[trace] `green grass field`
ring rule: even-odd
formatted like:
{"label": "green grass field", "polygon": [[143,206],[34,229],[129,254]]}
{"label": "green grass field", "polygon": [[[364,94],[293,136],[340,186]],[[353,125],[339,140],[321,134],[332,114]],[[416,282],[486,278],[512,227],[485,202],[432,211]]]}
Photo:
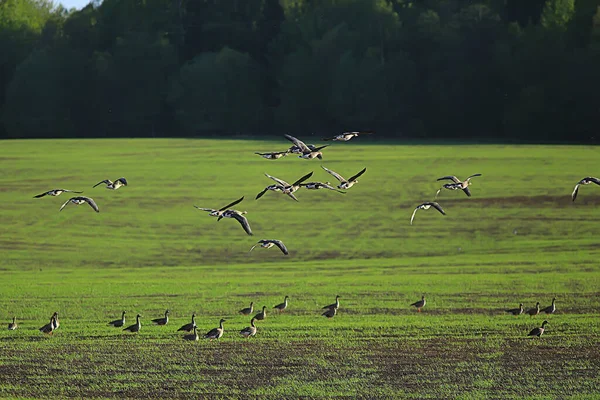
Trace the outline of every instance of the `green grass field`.
{"label": "green grass field", "polygon": [[[271,398],[320,397],[485,398],[600,398],[600,186],[583,186],[575,203],[569,197],[577,180],[598,173],[598,148],[582,146],[414,145],[372,143],[362,138],[328,147],[322,160],[302,160],[294,156],[272,161],[259,158],[254,151],[284,151],[290,143],[283,139],[275,141],[231,140],[37,140],[0,142],[0,249],[0,309],[5,326],[0,335],[0,397],[175,398],[263,396]],[[346,194],[322,190],[297,192],[299,203],[272,191],[257,201],[253,197],[272,181],[264,176],[265,172],[291,182],[312,170],[314,180],[334,182],[320,164],[349,177],[366,166],[368,170]],[[484,175],[473,179],[471,199],[459,191],[442,191],[438,200],[448,215],[444,216],[431,209],[418,211],[413,226],[408,225],[414,206],[434,198],[441,175],[464,177],[477,172]],[[192,206],[218,208],[244,195],[246,199],[234,208],[246,211],[255,236],[248,236],[234,219],[217,220]],[[225,320],[225,335],[218,341],[187,342],[177,330],[195,311],[201,335]],[[246,341],[238,333],[250,320],[236,312],[252,302],[270,307],[266,320],[258,322],[257,336]],[[37,194],[55,188],[82,190],[99,204],[100,214],[86,205],[59,207],[71,196],[32,198]],[[526,308],[548,305],[557,296],[556,314],[512,317],[502,311],[523,302]],[[128,326],[139,312],[143,316],[141,333],[131,334],[105,325],[126,310]],[[286,258],[277,248],[248,250],[262,238],[283,240],[291,252]],[[126,177],[130,185],[115,191],[91,187],[102,179]],[[331,320],[320,316],[322,306],[334,302],[336,293],[341,296],[339,314]],[[52,337],[37,331],[58,310],[61,324]],[[546,334],[532,341],[526,334],[547,318]],[[281,316],[269,311],[289,294],[290,306]],[[168,326],[151,326],[150,319],[161,317],[167,308],[171,312]],[[410,305],[424,294],[428,303],[420,314]],[[5,329],[14,314],[20,326],[15,332]]]}

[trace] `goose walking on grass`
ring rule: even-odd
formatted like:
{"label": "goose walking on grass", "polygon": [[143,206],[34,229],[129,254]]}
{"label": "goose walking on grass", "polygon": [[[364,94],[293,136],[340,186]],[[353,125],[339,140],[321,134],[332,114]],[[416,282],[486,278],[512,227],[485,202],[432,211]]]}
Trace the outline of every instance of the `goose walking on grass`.
{"label": "goose walking on grass", "polygon": [[417,312],[421,312],[421,310],[426,304],[425,296],[423,295],[420,300],[409,305],[416,307],[417,308]]}
{"label": "goose walking on grass", "polygon": [[256,247],[259,245],[263,248],[270,248],[274,246],[276,246],[281,250],[284,255],[289,255],[288,249],[282,241],[274,239],[262,239],[257,242],[257,244],[253,245],[249,251],[250,252]]}
{"label": "goose walking on grass", "polygon": [[247,338],[251,337],[256,335],[257,329],[255,325],[255,320],[253,317],[250,322],[250,326],[242,329],[239,333],[244,337]]}
{"label": "goose walking on grass", "polygon": [[243,229],[249,235],[254,235],[251,229],[248,221],[244,214],[248,213],[245,211],[240,211],[227,209],[221,216],[219,216],[217,221],[219,221],[223,218],[230,218],[234,219],[239,222]]}
{"label": "goose walking on grass", "polygon": [[329,309],[328,309],[323,313],[321,315],[326,317],[329,318],[333,318],[337,313],[338,308],[331,308]]}
{"label": "goose walking on grass", "polygon": [[56,316],[54,315],[50,318],[50,322],[39,328],[39,331],[43,333],[52,335],[54,330],[56,329]]}
{"label": "goose walking on grass", "polygon": [[242,196],[242,197],[235,201],[219,209],[205,208],[199,207],[195,205],[193,206],[196,208],[200,210],[209,212],[208,216],[211,216],[221,218],[225,211],[239,203],[244,200],[244,196]]}
{"label": "goose walking on grass", "polygon": [[170,311],[167,309],[165,312],[164,317],[160,318],[153,319],[151,320],[154,324],[162,326],[168,324],[169,318],[168,318]]}
{"label": "goose walking on grass", "polygon": [[213,339],[217,339],[221,338],[224,332],[223,324],[226,320],[221,318],[219,327],[211,330],[206,334],[204,336],[205,339],[209,339],[212,341]]}
{"label": "goose walking on grass", "polygon": [[437,179],[437,181],[444,180],[452,180],[454,183],[444,184],[436,193],[436,199],[442,189],[455,190],[459,189],[464,191],[466,195],[470,197],[471,193],[468,187],[471,183],[471,178],[481,176],[482,174],[478,173],[470,176],[464,181],[461,182],[456,176],[445,176]]}
{"label": "goose walking on grass", "polygon": [[137,333],[140,331],[141,327],[141,320],[140,322],[141,315],[139,314],[137,314],[136,319],[136,323],[127,327],[122,330],[127,331],[128,331],[132,333]]}
{"label": "goose walking on grass", "polygon": [[199,336],[197,332],[197,327],[195,326],[194,325],[192,329],[194,333],[185,335],[183,337],[184,340],[193,341],[197,341],[199,340]]}
{"label": "goose walking on grass", "polygon": [[287,151],[283,151],[279,152],[270,152],[264,153],[256,152],[254,153],[266,159],[273,160],[281,158],[286,156],[290,153]]}
{"label": "goose walking on grass", "polygon": [[250,315],[254,310],[253,306],[253,302],[251,302],[249,307],[244,308],[239,311],[242,315]]}
{"label": "goose walking on grass", "polygon": [[97,183],[97,184],[92,187],[94,188],[102,184],[104,184],[107,186],[104,188],[112,190],[116,190],[123,186],[127,186],[128,184],[127,180],[123,177],[122,177],[114,181],[112,181],[108,179],[106,179]]}
{"label": "goose walking on grass", "polygon": [[323,307],[321,308],[324,309],[338,309],[340,305],[339,298],[340,300],[340,296],[338,295],[336,295],[335,299],[335,303],[330,304]]}
{"label": "goose walking on grass", "polygon": [[290,140],[299,151],[297,151],[294,149],[290,148],[290,152],[300,153],[299,158],[310,159],[318,158],[318,159],[322,160],[322,154],[324,154],[320,151],[329,145],[327,145],[316,147],[307,145],[302,141],[290,135],[285,134],[286,139]]}
{"label": "goose walking on grass", "polygon": [[587,185],[593,183],[597,184],[595,185],[600,185],[600,179],[593,177],[586,177],[582,179],[576,184],[576,185],[572,193],[572,201],[574,202],[577,196],[579,189],[580,185]]}
{"label": "goose walking on grass", "polygon": [[539,314],[540,312],[540,304],[541,303],[537,302],[535,307],[527,310],[526,312],[529,316],[530,314],[530,318]]}
{"label": "goose walking on grass", "polygon": [[412,225],[417,211],[421,209],[423,210],[427,210],[432,207],[439,211],[442,215],[446,215],[445,211],[442,208],[437,202],[423,202],[423,203],[419,205],[415,208],[413,212],[410,220],[410,224]]}
{"label": "goose walking on grass", "polygon": [[267,313],[266,311],[267,307],[265,306],[263,306],[262,311],[256,314],[253,319],[255,319],[261,321],[265,319],[266,319]]}
{"label": "goose walking on grass", "polygon": [[550,306],[548,306],[540,310],[540,312],[543,312],[547,314],[553,314],[556,310],[555,302],[556,298],[554,297]]}
{"label": "goose walking on grass", "polygon": [[196,316],[194,312],[192,315],[192,319],[190,323],[185,324],[178,329],[177,331],[183,331],[190,332],[195,329],[197,325],[196,324],[195,318]]}
{"label": "goose walking on grass", "polygon": [[327,189],[336,191],[340,193],[344,194],[347,192],[334,188],[336,187],[331,186],[330,182],[324,182],[326,183],[318,182],[307,182],[309,183],[304,183],[300,184],[300,186],[310,190],[312,190]]}
{"label": "goose walking on grass", "polygon": [[515,316],[521,315],[524,312],[523,303],[519,303],[519,308],[509,309],[505,310],[505,312],[509,313]]}
{"label": "goose walking on grass", "polygon": [[540,327],[535,328],[528,333],[528,336],[532,336],[533,338],[537,336],[537,337],[541,337],[545,330],[545,325],[549,323],[545,319]]}
{"label": "goose walking on grass", "polygon": [[366,172],[366,167],[353,176],[347,180],[342,176],[336,172],[329,169],[323,166],[321,166],[324,170],[336,178],[340,183],[337,187],[344,190],[348,189],[358,182],[359,177]]}
{"label": "goose walking on grass", "polygon": [[279,190],[283,193],[286,194],[294,200],[298,202],[298,200],[293,193],[297,191],[300,187],[300,184],[312,176],[313,172],[310,172],[297,180],[291,185],[285,181],[278,178],[265,173],[264,175],[278,183],[275,185],[275,189],[269,189],[270,187],[265,188],[262,192],[257,195],[256,199],[260,198],[267,190]]}
{"label": "goose walking on grass", "polygon": [[121,319],[119,319],[109,322],[108,325],[112,325],[114,327],[123,327],[125,324],[125,316],[126,312],[122,310],[122,314]]}
{"label": "goose walking on grass", "polygon": [[40,198],[46,196],[58,196],[66,192],[74,193],[78,193],[79,194],[84,192],[80,191],[76,191],[64,189],[53,189],[55,190],[50,190],[46,192],[34,196],[34,198]]}
{"label": "goose walking on grass", "polygon": [[285,295],[283,303],[278,304],[273,307],[273,309],[277,309],[280,313],[284,311],[287,307],[288,306],[288,302],[289,296]]}
{"label": "goose walking on grass", "polygon": [[16,317],[14,316],[13,315],[12,323],[9,323],[8,326],[8,330],[16,330],[18,327],[18,325],[16,321]]}
{"label": "goose walking on grass", "polygon": [[76,196],[78,197],[73,197],[68,200],[63,204],[59,210],[59,212],[63,210],[67,204],[72,203],[76,205],[80,205],[85,203],[89,204],[92,209],[97,212],[99,212],[99,209],[97,205],[93,199],[89,197],[83,196]]}
{"label": "goose walking on grass", "polygon": [[321,140],[326,141],[341,141],[346,142],[350,140],[355,137],[359,137],[357,136],[362,135],[372,134],[372,132],[366,132],[354,131],[352,132],[344,132],[341,134],[328,138],[324,138]]}

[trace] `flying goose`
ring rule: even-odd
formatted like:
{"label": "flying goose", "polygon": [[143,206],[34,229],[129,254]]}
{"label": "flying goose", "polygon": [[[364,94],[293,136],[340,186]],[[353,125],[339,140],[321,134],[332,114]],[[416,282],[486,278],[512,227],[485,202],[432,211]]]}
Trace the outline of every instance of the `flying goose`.
{"label": "flying goose", "polygon": [[197,341],[199,340],[199,336],[197,332],[197,327],[194,325],[192,328],[193,332],[192,334],[188,334],[183,336],[183,339],[186,340],[193,341]]}
{"label": "flying goose", "polygon": [[530,315],[530,318],[539,314],[540,310],[540,306],[539,302],[537,302],[535,307],[527,310],[526,313]]}
{"label": "flying goose", "polygon": [[123,327],[125,324],[125,316],[126,312],[122,310],[122,314],[121,319],[119,319],[109,322],[108,325],[112,325],[114,327]]}
{"label": "flying goose", "polygon": [[48,195],[51,196],[58,196],[66,192],[77,193],[79,194],[84,192],[80,191],[76,191],[64,189],[53,189],[55,190],[50,190],[46,192],[37,195],[33,197],[36,198],[40,198]]}
{"label": "flying goose", "polygon": [[356,174],[349,179],[347,180],[339,174],[323,166],[321,166],[324,170],[336,178],[340,183],[337,187],[340,189],[348,189],[358,182],[357,178],[359,177],[366,172],[366,167]]}
{"label": "flying goose", "polygon": [[[276,191],[283,192],[284,188],[284,186],[276,184],[274,184],[268,186],[259,193],[257,195],[255,198],[257,200],[263,196],[267,191],[271,190],[276,192],[278,192]],[[291,197],[295,199],[295,196],[291,195]]]}
{"label": "flying goose", "polygon": [[267,314],[266,311],[267,306],[263,306],[262,311],[256,314],[253,319],[259,320],[261,321],[265,319]]}
{"label": "flying goose", "polygon": [[205,340],[207,338],[211,340],[211,341],[214,339],[218,339],[222,336],[224,331],[223,326],[223,322],[227,321],[225,319],[221,319],[219,327],[211,330],[206,334],[204,336]]}
{"label": "flying goose", "polygon": [[471,184],[470,179],[474,177],[481,176],[482,174],[478,173],[470,176],[464,181],[461,182],[456,176],[445,176],[437,179],[437,181],[444,180],[452,180],[454,183],[444,184],[436,193],[436,198],[442,189],[456,190],[460,189],[464,191],[466,195],[470,197],[471,193],[468,187]]}
{"label": "flying goose", "polygon": [[320,315],[327,317],[328,318],[332,318],[336,315],[337,311],[337,308],[330,308]]}
{"label": "flying goose", "polygon": [[326,183],[318,182],[307,182],[309,183],[304,183],[300,184],[300,186],[310,190],[327,189],[336,191],[340,193],[345,194],[346,192],[340,190],[330,185],[330,182],[324,182]]}
{"label": "flying goose", "polygon": [[106,184],[106,189],[115,190],[116,190],[123,186],[127,186],[128,184],[127,180],[123,177],[122,177],[114,181],[112,181],[108,179],[106,179],[97,183],[97,184],[93,186],[93,188],[97,187],[97,186],[102,184]]}
{"label": "flying goose", "polygon": [[282,151],[280,152],[270,152],[264,153],[256,152],[254,153],[266,159],[275,160],[286,156],[290,152],[286,151]]}
{"label": "flying goose", "polygon": [[324,138],[321,140],[326,141],[332,140],[335,141],[342,141],[346,142],[350,140],[355,137],[358,137],[359,135],[372,134],[372,132],[364,132],[355,131],[351,132],[344,132],[341,134],[328,138]]}
{"label": "flying goose", "polygon": [[421,308],[423,308],[426,304],[425,296],[423,295],[421,299],[421,300],[418,301],[411,304],[409,305],[414,306],[417,308],[417,312],[421,312]]}
{"label": "flying goose", "polygon": [[169,319],[168,317],[169,313],[170,313],[168,309],[165,312],[164,317],[160,318],[153,319],[151,320],[154,324],[162,326],[168,324]]}
{"label": "flying goose", "polygon": [[250,336],[255,336],[257,329],[255,325],[255,320],[253,317],[250,322],[250,326],[243,329],[239,332],[240,334],[241,335],[247,338],[252,337]]}
{"label": "flying goose", "polygon": [[430,208],[430,207],[434,207],[437,210],[443,215],[446,215],[445,211],[442,208],[437,202],[424,202],[416,207],[413,212],[411,218],[410,223],[412,226],[416,212],[420,209],[426,210]]}
{"label": "flying goose", "polygon": [[575,201],[576,198],[579,190],[579,186],[582,185],[587,185],[591,183],[596,183],[594,184],[600,185],[600,179],[593,177],[586,177],[582,179],[576,184],[576,185],[572,193],[572,201]]}
{"label": "flying goose", "polygon": [[122,330],[127,331],[134,333],[135,333],[139,332],[141,328],[141,324],[140,320],[141,316],[140,314],[137,314],[136,319],[136,323],[127,327]]}
{"label": "flying goose", "polygon": [[[286,194],[296,201],[299,200],[292,194],[300,188],[300,184],[312,176],[313,172],[310,172],[297,180],[291,185],[285,181],[278,178],[265,173],[265,176],[275,181],[278,185],[282,187],[281,189],[274,189],[277,190],[281,190],[282,193]],[[268,186],[265,190],[257,195],[257,199],[261,197],[263,193],[270,189]]]}
{"label": "flying goose", "polygon": [[535,328],[528,333],[528,336],[536,337],[535,336],[539,337],[543,334],[545,330],[545,325],[549,322],[545,320],[544,320],[541,326],[542,327]]}
{"label": "flying goose", "polygon": [[12,323],[9,323],[8,326],[8,330],[15,330],[19,327],[18,326],[16,322],[16,318],[14,315],[13,318]]}
{"label": "flying goose", "polygon": [[253,302],[251,302],[249,307],[243,309],[239,311],[242,315],[250,315],[253,311]]}
{"label": "flying goose", "polygon": [[247,219],[243,214],[244,214],[248,213],[245,211],[241,212],[236,210],[226,210],[222,215],[218,217],[218,221],[219,221],[223,218],[232,218],[238,221],[248,235],[253,235],[251,228]]}
{"label": "flying goose", "polygon": [[180,327],[177,331],[183,331],[190,332],[195,329],[197,325],[196,324],[195,318],[196,316],[194,312],[192,315],[192,321]]}
{"label": "flying goose", "polygon": [[[298,158],[311,159],[317,158],[321,160],[323,159],[321,150],[329,145],[327,145],[316,147],[312,146],[308,146],[302,141],[290,135],[286,134],[284,136],[289,140],[294,143],[295,147],[299,149],[299,153],[301,153]],[[298,153],[294,148],[291,148],[287,151]]]}
{"label": "flying goose", "polygon": [[50,318],[50,322],[39,328],[39,331],[46,334],[53,334],[56,324],[55,322],[56,316],[54,315]]}
{"label": "flying goose", "polygon": [[200,210],[209,212],[209,215],[212,216],[217,217],[221,217],[227,209],[234,206],[241,202],[244,198],[244,196],[241,197],[241,198],[217,210],[218,209],[206,208],[202,208],[195,205],[193,206],[196,208]]}
{"label": "flying goose", "polygon": [[286,295],[284,298],[284,302],[276,305],[273,308],[278,310],[280,313],[284,311],[287,308],[289,296]]}
{"label": "flying goose", "polygon": [[556,311],[555,302],[556,299],[555,296],[552,300],[552,304],[540,310],[540,312],[543,312],[547,314],[552,314]]}
{"label": "flying goose", "polygon": [[76,196],[78,197],[73,197],[68,200],[63,204],[59,210],[59,213],[68,203],[72,203],[76,205],[80,205],[86,203],[87,203],[97,212],[99,212],[99,209],[97,205],[93,199],[89,197],[83,196]]}
{"label": "flying goose", "polygon": [[257,244],[253,245],[250,250],[249,252],[250,252],[256,247],[260,244],[260,247],[265,248],[270,248],[274,246],[276,246],[282,251],[284,255],[289,255],[289,253],[285,245],[282,241],[274,239],[262,239],[257,242]]}
{"label": "flying goose", "polygon": [[523,314],[524,310],[523,307],[523,303],[519,303],[519,308],[509,309],[504,311],[515,316],[517,316]]}
{"label": "flying goose", "polygon": [[339,300],[340,296],[336,294],[335,303],[327,305],[327,306],[322,307],[322,309],[335,309],[339,308],[340,305]]}

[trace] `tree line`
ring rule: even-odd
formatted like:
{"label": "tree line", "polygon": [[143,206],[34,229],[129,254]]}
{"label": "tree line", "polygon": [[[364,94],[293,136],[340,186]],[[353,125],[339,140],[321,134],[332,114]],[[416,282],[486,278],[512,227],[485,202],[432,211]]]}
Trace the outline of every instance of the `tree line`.
{"label": "tree line", "polygon": [[559,141],[595,141],[600,125],[600,7],[597,0],[126,0],[95,0],[81,10],[67,10],[49,0],[0,0],[0,136],[5,138],[52,137],[103,137],[308,134],[330,134],[350,130],[370,130],[387,137]]}

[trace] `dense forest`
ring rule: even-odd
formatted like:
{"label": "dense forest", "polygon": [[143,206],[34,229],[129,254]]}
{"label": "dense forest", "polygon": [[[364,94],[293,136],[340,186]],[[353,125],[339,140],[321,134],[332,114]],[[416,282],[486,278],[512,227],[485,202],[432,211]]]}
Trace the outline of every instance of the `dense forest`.
{"label": "dense forest", "polygon": [[383,136],[406,138],[440,138],[546,141],[597,141],[600,127],[600,6],[597,0],[97,0],[80,10],[67,10],[48,0],[0,0],[0,137],[103,137],[304,134],[330,134],[348,130],[372,130]]}

